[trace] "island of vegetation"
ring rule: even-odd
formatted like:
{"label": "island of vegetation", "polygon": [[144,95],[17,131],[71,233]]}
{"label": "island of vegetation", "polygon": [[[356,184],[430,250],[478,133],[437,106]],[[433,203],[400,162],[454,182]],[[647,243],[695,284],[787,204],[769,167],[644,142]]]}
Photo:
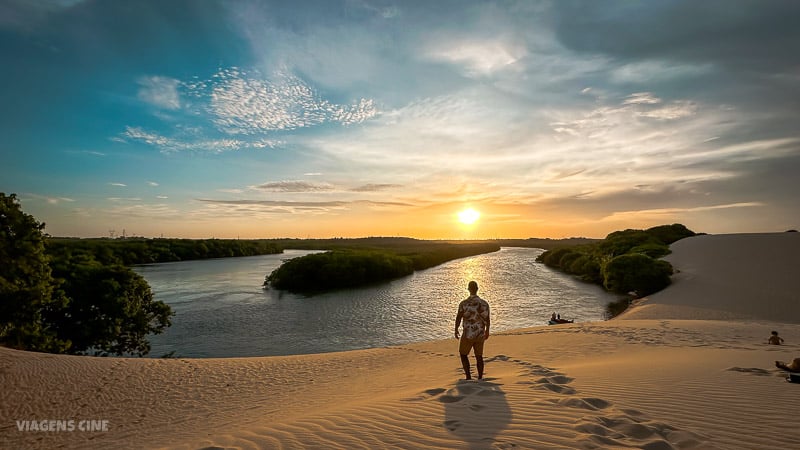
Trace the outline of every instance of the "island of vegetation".
{"label": "island of vegetation", "polygon": [[[366,238],[328,242],[328,252],[312,254],[288,260],[265,278],[264,285],[275,289],[307,294],[322,292],[330,290],[356,287],[391,280],[412,274],[416,270],[426,269],[454,259],[492,252],[500,250],[500,246],[494,243],[480,242],[460,242],[426,241],[407,238]],[[315,246],[320,249],[319,241]]]}
{"label": "island of vegetation", "polygon": [[556,269],[577,276],[586,281],[598,284],[613,293],[626,294],[631,296],[609,306],[609,315],[614,316],[627,308],[631,298],[643,297],[661,290],[670,284],[673,271],[672,265],[661,259],[670,253],[669,245],[679,240],[697,234],[680,224],[658,226],[644,230],[628,229],[611,233],[604,239],[598,242],[557,248],[546,251],[537,257],[537,261]]}

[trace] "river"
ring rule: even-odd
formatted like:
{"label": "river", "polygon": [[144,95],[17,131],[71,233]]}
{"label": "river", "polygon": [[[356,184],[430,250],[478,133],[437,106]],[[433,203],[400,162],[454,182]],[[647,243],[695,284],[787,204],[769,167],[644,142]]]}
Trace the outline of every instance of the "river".
{"label": "river", "polygon": [[544,250],[524,248],[503,248],[497,252],[454,260],[387,283],[356,289],[342,290],[308,297],[262,288],[263,279],[286,259],[311,253],[303,250],[287,250],[283,254],[155,264],[134,267],[150,284],[156,298],[170,305],[175,313],[171,326],[164,334],[151,336],[151,356],[158,357],[170,353],[178,357],[229,357],[304,354],[378,347],[452,337],[454,321],[458,303],[469,295],[466,288],[469,280],[476,280],[480,287],[479,293],[491,306],[492,331],[498,331],[544,325],[554,311],[577,322],[604,320],[606,304],[619,298],[594,285],[585,283],[535,262],[535,258]]}

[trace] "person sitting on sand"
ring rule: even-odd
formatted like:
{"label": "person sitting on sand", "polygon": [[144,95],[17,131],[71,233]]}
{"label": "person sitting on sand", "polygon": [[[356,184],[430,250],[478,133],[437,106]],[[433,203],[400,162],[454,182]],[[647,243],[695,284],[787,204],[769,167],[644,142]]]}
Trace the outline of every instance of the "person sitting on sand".
{"label": "person sitting on sand", "polygon": [[772,331],[770,336],[768,340],[768,343],[774,345],[780,345],[784,342],[783,338],[778,336],[778,332],[776,331]]}
{"label": "person sitting on sand", "polygon": [[792,362],[788,364],[784,362],[780,361],[775,361],[775,365],[779,368],[786,371],[794,373],[800,373],[800,358],[794,358]]}

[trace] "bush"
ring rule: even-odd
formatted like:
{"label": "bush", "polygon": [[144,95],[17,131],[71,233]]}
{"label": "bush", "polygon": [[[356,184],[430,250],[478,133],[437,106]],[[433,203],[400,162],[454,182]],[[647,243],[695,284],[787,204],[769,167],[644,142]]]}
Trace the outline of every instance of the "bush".
{"label": "bush", "polygon": [[663,244],[667,246],[681,239],[697,235],[682,224],[674,224],[670,225],[664,225],[650,228],[645,232]]}
{"label": "bush", "polygon": [[673,272],[672,267],[668,262],[651,258],[643,254],[628,254],[613,258],[605,267],[603,271],[604,285],[607,290],[618,293],[623,293],[635,292],[637,296],[642,297],[661,290],[670,284],[670,277]]}
{"label": "bush", "polygon": [[312,254],[287,261],[266,277],[265,284],[277,289],[281,289],[297,292],[319,292],[332,289],[349,288],[371,283],[397,278],[413,273],[414,269],[411,259],[386,252],[354,250],[337,250],[329,252]]}
{"label": "bush", "polygon": [[665,256],[671,253],[671,252],[668,246],[663,244],[657,243],[647,243],[631,248],[628,253],[638,253],[646,255],[652,258],[660,258]]}

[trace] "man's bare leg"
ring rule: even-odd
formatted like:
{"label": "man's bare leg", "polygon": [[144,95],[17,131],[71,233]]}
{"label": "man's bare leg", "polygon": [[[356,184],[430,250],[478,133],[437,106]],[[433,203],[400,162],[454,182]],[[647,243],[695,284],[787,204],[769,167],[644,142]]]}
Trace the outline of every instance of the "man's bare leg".
{"label": "man's bare leg", "polygon": [[462,366],[466,376],[466,379],[471,379],[470,366],[468,355],[465,355],[461,354],[460,356],[461,358]]}
{"label": "man's bare leg", "polygon": [[478,379],[482,379],[483,378],[484,368],[484,361],[482,355],[480,356],[476,355],[476,362],[478,373]]}

